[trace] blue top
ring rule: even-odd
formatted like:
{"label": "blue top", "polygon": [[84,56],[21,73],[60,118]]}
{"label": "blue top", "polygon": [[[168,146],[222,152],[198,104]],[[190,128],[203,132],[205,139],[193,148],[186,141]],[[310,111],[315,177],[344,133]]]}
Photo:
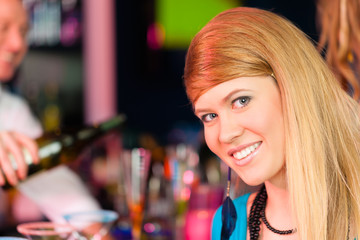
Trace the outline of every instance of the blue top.
{"label": "blue top", "polygon": [[[229,240],[246,240],[247,228],[247,202],[249,197],[251,193],[248,193],[233,200],[237,214],[237,219],[236,226]],[[217,210],[213,218],[212,225],[212,227],[211,240],[219,240],[221,239],[222,217],[222,206],[220,206]],[[357,238],[353,239],[357,240]]]}
{"label": "blue top", "polygon": [[[250,193],[248,193],[233,200],[237,214],[237,219],[236,226],[229,240],[246,240],[247,228],[247,202],[250,195]],[[217,210],[213,218],[212,227],[211,239],[214,240],[219,240],[221,239],[222,217],[222,206],[217,209]]]}

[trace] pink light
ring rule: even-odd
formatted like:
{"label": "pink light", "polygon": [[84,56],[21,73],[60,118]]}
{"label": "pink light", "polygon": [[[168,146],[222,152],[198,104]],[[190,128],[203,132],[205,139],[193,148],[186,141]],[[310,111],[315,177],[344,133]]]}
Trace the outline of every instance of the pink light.
{"label": "pink light", "polygon": [[[211,227],[212,217],[215,212],[215,210],[214,209],[204,210],[190,209],[186,214],[185,219],[185,228],[184,226],[185,234],[185,240],[199,240],[197,239],[206,240],[210,240],[211,238],[210,234],[211,232]],[[193,227],[196,226],[196,228]]]}
{"label": "pink light", "polygon": [[194,175],[193,171],[189,170],[186,170],[184,173],[183,178],[183,182],[186,184],[191,185],[193,183],[194,179]]}
{"label": "pink light", "polygon": [[149,26],[147,30],[147,41],[148,47],[155,50],[159,49],[163,46],[165,38],[165,33],[164,29],[162,25],[158,23],[154,23],[150,25]]}
{"label": "pink light", "polygon": [[61,40],[62,44],[66,46],[70,46],[74,44],[79,37],[80,39],[80,25],[78,19],[77,19],[74,17],[70,17],[63,23],[61,31]]}
{"label": "pink light", "polygon": [[209,218],[209,214],[210,215],[208,210],[201,210],[197,212],[196,215],[198,216],[195,216],[199,219],[205,219]]}
{"label": "pink light", "polygon": [[144,224],[144,230],[148,233],[153,233],[156,229],[155,225],[151,223],[148,223]]}

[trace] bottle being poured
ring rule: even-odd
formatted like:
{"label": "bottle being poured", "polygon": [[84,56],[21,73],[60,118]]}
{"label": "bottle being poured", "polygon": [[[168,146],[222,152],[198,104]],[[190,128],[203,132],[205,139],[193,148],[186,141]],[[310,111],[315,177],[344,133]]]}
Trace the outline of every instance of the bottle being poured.
{"label": "bottle being poured", "polygon": [[[61,133],[56,132],[47,134],[37,139],[36,140],[39,149],[38,152],[39,164],[33,164],[33,158],[27,149],[23,148],[23,154],[25,162],[29,165],[28,175],[32,175],[37,172],[51,168],[63,163],[67,163],[73,161],[80,152],[87,146],[97,139],[111,131],[120,130],[126,119],[125,115],[117,115],[117,116],[99,124],[95,124],[84,128],[76,129],[71,133]],[[18,167],[13,155],[9,154],[8,156],[11,162],[13,169],[17,170]],[[2,188],[8,188],[12,186],[7,182]]]}

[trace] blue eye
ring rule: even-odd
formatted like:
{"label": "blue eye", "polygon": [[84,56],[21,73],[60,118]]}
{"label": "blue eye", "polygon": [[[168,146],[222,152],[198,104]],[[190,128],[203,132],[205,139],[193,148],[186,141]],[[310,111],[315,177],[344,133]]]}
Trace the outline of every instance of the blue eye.
{"label": "blue eye", "polygon": [[206,123],[206,122],[210,122],[211,121],[218,116],[216,115],[218,114],[212,113],[208,113],[210,114],[206,114],[202,116],[201,115],[201,120]]}
{"label": "blue eye", "polygon": [[249,103],[251,99],[251,97],[247,96],[243,96],[238,98],[233,101],[232,102],[232,108],[234,109],[238,108],[242,108],[249,104]]}

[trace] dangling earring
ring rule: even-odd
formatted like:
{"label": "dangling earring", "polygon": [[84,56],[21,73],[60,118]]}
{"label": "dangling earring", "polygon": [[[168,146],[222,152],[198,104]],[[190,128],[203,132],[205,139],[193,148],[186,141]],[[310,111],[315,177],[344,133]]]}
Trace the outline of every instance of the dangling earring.
{"label": "dangling earring", "polygon": [[235,207],[233,202],[231,198],[230,199],[230,194],[231,174],[231,169],[229,166],[228,171],[228,176],[226,193],[226,197],[223,203],[222,208],[222,223],[221,236],[221,240],[229,240],[229,239],[232,234],[234,230],[236,225],[237,215]]}

